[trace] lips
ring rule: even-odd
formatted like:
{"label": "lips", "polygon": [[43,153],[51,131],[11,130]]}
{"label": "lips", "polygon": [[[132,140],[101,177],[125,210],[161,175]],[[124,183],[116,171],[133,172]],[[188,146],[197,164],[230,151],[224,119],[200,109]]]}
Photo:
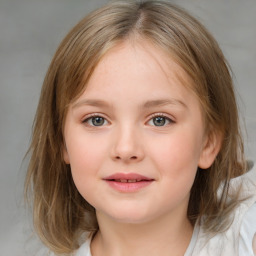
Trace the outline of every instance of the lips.
{"label": "lips", "polygon": [[122,173],[116,173],[116,174],[109,176],[103,179],[104,180],[114,189],[120,192],[135,192],[151,184],[154,180],[154,179],[144,176],[134,173],[128,173],[130,174]]}
{"label": "lips", "polygon": [[125,183],[131,183],[143,181],[139,179],[113,179],[115,180],[111,180],[113,181]]}
{"label": "lips", "polygon": [[123,173],[116,173],[116,174],[109,176],[105,178],[104,179],[104,180],[120,182],[124,182],[123,183],[127,182],[131,183],[136,182],[146,181],[150,181],[154,180],[148,177],[144,176],[134,173],[127,173],[129,174]]}

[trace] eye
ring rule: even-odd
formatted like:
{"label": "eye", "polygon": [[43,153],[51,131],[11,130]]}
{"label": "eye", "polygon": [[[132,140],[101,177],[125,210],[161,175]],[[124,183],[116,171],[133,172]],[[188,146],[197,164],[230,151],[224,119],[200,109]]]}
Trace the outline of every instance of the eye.
{"label": "eye", "polygon": [[94,116],[87,118],[82,122],[85,123],[90,126],[102,126],[108,124],[108,121],[104,118],[100,116]]}
{"label": "eye", "polygon": [[152,118],[150,119],[148,123],[150,124],[148,125],[157,126],[165,126],[171,123],[173,123],[173,121],[169,118],[163,115],[160,115],[158,114],[156,115]]}

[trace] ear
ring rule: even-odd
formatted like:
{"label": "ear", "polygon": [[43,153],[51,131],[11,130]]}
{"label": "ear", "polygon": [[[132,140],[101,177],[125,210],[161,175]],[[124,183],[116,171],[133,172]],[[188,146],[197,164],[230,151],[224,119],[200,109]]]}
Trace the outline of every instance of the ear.
{"label": "ear", "polygon": [[65,144],[63,146],[63,159],[66,164],[70,164],[69,155],[67,151],[67,148]]}
{"label": "ear", "polygon": [[222,135],[219,131],[219,133],[214,132],[210,132],[206,137],[204,142],[200,157],[198,165],[201,169],[206,169],[210,167],[213,163],[216,157],[220,150],[222,142]]}

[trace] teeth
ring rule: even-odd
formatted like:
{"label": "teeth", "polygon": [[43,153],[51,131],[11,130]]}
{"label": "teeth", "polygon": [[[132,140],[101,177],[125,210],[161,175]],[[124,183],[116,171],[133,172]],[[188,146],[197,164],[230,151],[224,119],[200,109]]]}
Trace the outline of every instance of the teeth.
{"label": "teeth", "polygon": [[136,179],[132,179],[127,181],[129,182],[127,183],[131,183],[136,182]]}
{"label": "teeth", "polygon": [[124,179],[116,179],[116,182],[127,183],[133,183],[141,181],[140,179],[136,180],[137,179],[128,179],[130,180]]}

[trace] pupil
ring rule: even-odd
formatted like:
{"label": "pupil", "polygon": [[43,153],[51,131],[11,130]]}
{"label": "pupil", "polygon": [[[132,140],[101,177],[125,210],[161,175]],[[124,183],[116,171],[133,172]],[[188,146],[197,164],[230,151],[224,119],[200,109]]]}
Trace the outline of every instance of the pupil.
{"label": "pupil", "polygon": [[165,123],[165,118],[163,117],[156,117],[153,119],[153,123],[157,126],[163,126]]}
{"label": "pupil", "polygon": [[96,126],[100,126],[104,124],[104,119],[101,117],[93,117],[92,120],[93,125]]}

